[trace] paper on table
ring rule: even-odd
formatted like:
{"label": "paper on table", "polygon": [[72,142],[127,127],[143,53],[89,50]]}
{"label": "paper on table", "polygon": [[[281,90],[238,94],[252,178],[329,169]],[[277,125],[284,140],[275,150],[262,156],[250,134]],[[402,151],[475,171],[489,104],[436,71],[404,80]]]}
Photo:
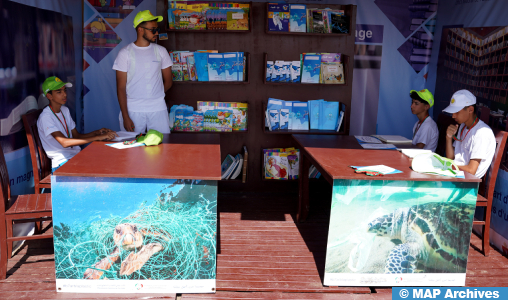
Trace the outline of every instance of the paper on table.
{"label": "paper on table", "polygon": [[119,136],[112,140],[113,141],[118,142],[128,140],[132,140],[140,133],[134,132],[123,131],[119,131],[115,133]]}
{"label": "paper on table", "polygon": [[399,135],[373,135],[373,137],[375,137],[381,140],[382,141],[390,143],[410,143],[413,141]]}
{"label": "paper on table", "polygon": [[382,142],[378,139],[374,137],[368,136],[359,136],[355,135],[355,137],[358,141],[360,143],[368,143],[381,144]]}
{"label": "paper on table", "polygon": [[391,149],[396,150],[397,148],[392,144],[374,144],[362,143],[364,144],[359,144],[365,149],[382,149],[380,150],[387,149]]}
{"label": "paper on table", "polygon": [[361,171],[363,170],[374,171],[378,172],[384,175],[389,174],[403,173],[402,172],[402,171],[389,167],[385,165],[376,165],[372,166],[351,166],[351,167]]}
{"label": "paper on table", "polygon": [[124,145],[123,142],[118,142],[120,143],[108,144],[105,145],[118,149],[124,149],[136,147],[143,146],[146,144],[142,143],[136,143],[128,145]]}
{"label": "paper on table", "polygon": [[414,158],[416,155],[428,153],[432,153],[432,151],[431,150],[419,149],[397,149],[400,151],[405,155],[411,158]]}

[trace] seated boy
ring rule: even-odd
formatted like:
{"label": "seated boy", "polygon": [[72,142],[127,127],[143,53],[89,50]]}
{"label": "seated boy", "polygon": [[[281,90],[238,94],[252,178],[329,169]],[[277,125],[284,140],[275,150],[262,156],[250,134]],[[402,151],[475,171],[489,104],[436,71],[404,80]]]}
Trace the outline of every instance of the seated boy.
{"label": "seated boy", "polygon": [[434,105],[434,99],[432,93],[426,89],[420,91],[412,90],[410,92],[410,96],[412,99],[411,110],[413,114],[417,116],[419,120],[415,124],[413,128],[413,135],[412,144],[419,148],[430,150],[435,153],[439,135],[438,128],[434,120],[429,115],[428,110]]}
{"label": "seated boy", "polygon": [[49,100],[49,105],[42,110],[37,123],[40,139],[43,147],[47,155],[52,161],[52,173],[74,156],[81,150],[79,146],[93,141],[114,139],[116,132],[104,128],[87,134],[81,134],[76,130],[75,125],[68,108],[64,106],[67,100],[66,87],[72,87],[72,83],[64,83],[58,77],[53,76],[46,79],[42,85],[43,93]]}
{"label": "seated boy", "polygon": [[492,161],[495,152],[496,144],[495,137],[491,128],[477,117],[476,112],[476,98],[472,93],[467,90],[459,90],[453,94],[451,101],[449,106],[442,111],[451,113],[453,118],[459,125],[451,125],[447,128],[446,137],[446,156],[456,162],[460,169],[474,175],[478,178],[482,178],[487,171]]}

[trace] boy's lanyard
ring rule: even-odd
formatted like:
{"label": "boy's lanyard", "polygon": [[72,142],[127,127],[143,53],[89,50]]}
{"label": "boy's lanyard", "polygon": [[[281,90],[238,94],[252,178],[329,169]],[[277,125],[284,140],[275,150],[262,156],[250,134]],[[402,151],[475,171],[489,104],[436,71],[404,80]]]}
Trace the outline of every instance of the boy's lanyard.
{"label": "boy's lanyard", "polygon": [[419,122],[417,126],[413,135],[413,140],[414,138],[416,135],[416,134],[425,120],[430,116],[428,114],[424,120]]}
{"label": "boy's lanyard", "polygon": [[63,111],[61,111],[62,113],[63,119],[64,117],[64,122],[61,121],[61,120],[56,114],[53,110],[50,104],[49,106],[50,110],[52,111],[55,116],[60,122],[65,129],[67,134],[68,138],[71,138],[67,125],[65,117],[63,113]]}
{"label": "boy's lanyard", "polygon": [[[476,117],[472,125],[468,130],[465,135],[464,138],[463,138],[459,140],[456,136],[455,134],[453,137],[453,138],[455,141],[462,142],[467,136],[467,135],[469,132],[479,121],[478,117]],[[461,131],[460,135],[462,138],[462,134],[466,126],[464,126]]]}

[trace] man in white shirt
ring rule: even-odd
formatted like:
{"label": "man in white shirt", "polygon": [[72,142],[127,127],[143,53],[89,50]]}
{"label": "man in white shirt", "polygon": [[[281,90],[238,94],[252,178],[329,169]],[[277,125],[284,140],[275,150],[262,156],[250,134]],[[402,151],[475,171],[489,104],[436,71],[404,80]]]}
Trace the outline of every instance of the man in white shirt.
{"label": "man in white shirt", "polygon": [[52,172],[53,172],[82,150],[79,146],[95,141],[112,139],[116,136],[115,132],[105,128],[86,134],[81,134],[76,130],[75,125],[68,108],[64,106],[67,100],[66,87],[72,87],[71,83],[62,82],[58,77],[53,76],[46,79],[42,86],[44,96],[49,100],[49,105],[45,107],[38,118],[37,125],[40,139],[44,150],[52,162]]}
{"label": "man in white shirt", "polygon": [[410,91],[410,96],[412,100],[411,109],[412,113],[417,116],[419,120],[415,124],[413,128],[413,135],[412,144],[421,149],[432,150],[430,151],[435,152],[437,145],[439,134],[438,128],[436,123],[429,115],[429,109],[434,105],[434,98],[431,92],[427,88],[419,91],[413,90]]}
{"label": "man in white shirt", "polygon": [[172,62],[167,50],[163,47],[154,43],[158,35],[159,29],[156,23],[163,20],[163,16],[153,16],[150,11],[146,10],[138,13],[134,19],[134,24],[137,34],[137,40],[120,50],[113,66],[116,71],[117,93],[120,109],[119,121],[121,130],[145,133],[150,129],[154,129],[162,133],[170,133],[169,117],[165,100],[165,93],[172,85],[172,74],[171,70]]}
{"label": "man in white shirt", "polygon": [[453,94],[451,101],[449,106],[442,111],[451,113],[453,118],[460,125],[451,125],[447,128],[446,139],[446,156],[456,162],[460,169],[474,175],[478,178],[482,178],[487,171],[492,161],[495,152],[496,144],[495,137],[491,128],[477,117],[476,112],[476,98],[472,93],[467,90],[459,90]]}

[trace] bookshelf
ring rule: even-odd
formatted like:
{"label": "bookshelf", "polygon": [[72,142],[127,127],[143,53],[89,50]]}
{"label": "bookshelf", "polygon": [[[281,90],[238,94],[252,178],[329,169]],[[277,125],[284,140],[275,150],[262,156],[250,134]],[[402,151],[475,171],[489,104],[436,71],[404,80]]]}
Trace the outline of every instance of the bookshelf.
{"label": "bookshelf", "polygon": [[[341,86],[348,86],[349,84],[348,80],[349,76],[348,77],[349,65],[349,55],[341,55],[341,62],[343,63],[344,77],[344,84],[334,84],[312,83],[303,83],[281,82],[274,82],[266,81],[266,74],[267,70],[266,69],[268,58],[268,54],[264,52],[264,63],[265,69],[263,75],[263,83],[267,85],[281,85],[302,86],[315,85],[328,86],[332,86],[336,87]],[[294,61],[301,60],[299,56],[294,59],[281,59],[278,56],[276,60],[282,60],[289,61],[296,60]],[[323,50],[322,53],[333,53],[333,51],[328,52]],[[303,53],[308,53],[307,51]],[[274,61],[276,59],[271,59]]]}
{"label": "bookshelf", "polygon": [[[168,0],[157,0],[158,2],[160,1],[164,2],[164,13],[163,15],[165,20],[165,30],[168,32],[196,33],[218,33],[222,34],[224,33],[243,34],[247,34],[251,32],[252,28],[252,2],[248,2],[238,1],[238,3],[249,4],[249,11],[248,18],[249,30],[218,30],[202,29],[198,30],[194,29],[170,29],[167,21],[168,13]],[[198,3],[207,3],[230,2],[232,1],[201,1]],[[188,2],[192,3],[191,1]]]}
{"label": "bookshelf", "polygon": [[[301,3],[306,5],[308,9],[310,8],[323,9],[328,8],[336,10],[344,10],[344,14],[349,20],[349,33],[324,33],[302,32],[296,32],[272,31],[269,30],[269,24],[268,11],[269,1],[265,5],[265,34],[284,35],[294,35],[307,36],[331,37],[344,36],[350,36],[352,31],[354,30],[352,17],[353,13],[356,17],[356,8],[353,8],[353,5],[329,5],[306,3]],[[289,4],[299,4],[297,3],[286,3]],[[276,0],[272,2],[277,2]],[[331,52],[336,52],[335,50]]]}
{"label": "bookshelf", "polygon": [[[317,34],[308,35],[270,34],[265,32],[266,2],[252,2],[250,13],[250,34],[230,33],[226,31],[209,33],[203,30],[196,30],[192,32],[175,30],[167,31],[168,39],[157,42],[169,50],[216,50],[220,52],[242,52],[249,53],[248,84],[183,82],[175,83],[167,93],[165,98],[168,106],[184,104],[196,107],[197,101],[240,102],[248,102],[248,131],[239,133],[220,133],[221,161],[229,154],[234,155],[243,151],[239,150],[245,145],[250,153],[249,158],[246,185],[232,180],[218,181],[220,192],[294,192],[297,188],[298,180],[292,180],[285,184],[279,184],[280,180],[262,180],[262,154],[262,149],[281,147],[298,147],[290,132],[282,134],[264,133],[264,105],[270,97],[285,100],[305,101],[313,99],[324,99],[328,101],[338,101],[346,105],[343,134],[349,134],[349,117],[350,113],[353,77],[354,35],[328,34],[327,38]],[[275,58],[299,58],[300,53],[311,52],[326,52],[339,52],[351,61],[343,68],[348,85],[308,84],[292,84],[276,85],[264,84],[266,66],[264,62],[266,53]],[[156,0],[157,15],[167,15],[167,0]],[[351,16],[350,20],[352,29],[356,28],[356,5],[349,5]],[[167,28],[167,16],[160,24],[160,28]],[[330,5],[332,9],[338,6]]]}
{"label": "bookshelf", "polygon": [[508,93],[508,32],[507,27],[491,32],[489,36],[485,37],[481,37],[468,30],[460,28],[444,29],[442,39],[441,50],[445,55],[442,61],[445,71],[437,76],[445,77],[443,79],[449,82],[449,87],[447,93],[450,97],[454,91],[461,89],[469,89],[477,98],[479,103],[483,103],[493,108],[500,108],[506,106],[506,100]]}

